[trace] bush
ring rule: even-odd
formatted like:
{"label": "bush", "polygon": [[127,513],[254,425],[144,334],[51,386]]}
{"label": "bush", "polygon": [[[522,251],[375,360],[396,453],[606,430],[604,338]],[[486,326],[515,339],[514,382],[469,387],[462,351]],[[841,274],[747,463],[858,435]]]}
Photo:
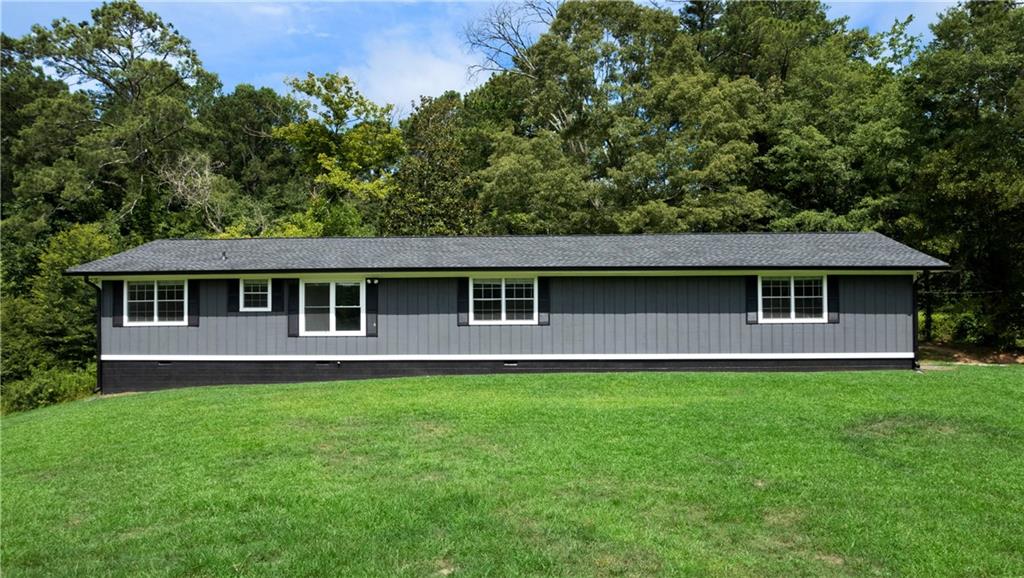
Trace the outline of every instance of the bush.
{"label": "bush", "polygon": [[[935,311],[932,316],[932,341],[938,343],[950,343],[955,341],[954,337],[955,329],[960,315],[943,311]],[[918,326],[919,334],[919,338],[922,342],[926,342],[925,325],[925,315],[923,311],[918,312],[919,319]]]}
{"label": "bush", "polygon": [[[991,324],[981,315],[972,310],[948,306],[934,312],[932,318],[932,341],[939,343],[961,343],[979,345],[985,344],[988,340],[986,338],[991,335]],[[919,311],[919,337],[923,342],[925,338],[925,317],[923,311]]]}
{"label": "bush", "polygon": [[55,368],[37,371],[25,379],[3,383],[0,392],[0,408],[4,414],[19,411],[24,411],[86,397],[92,393],[96,383],[95,365],[93,364],[86,368],[73,370]]}

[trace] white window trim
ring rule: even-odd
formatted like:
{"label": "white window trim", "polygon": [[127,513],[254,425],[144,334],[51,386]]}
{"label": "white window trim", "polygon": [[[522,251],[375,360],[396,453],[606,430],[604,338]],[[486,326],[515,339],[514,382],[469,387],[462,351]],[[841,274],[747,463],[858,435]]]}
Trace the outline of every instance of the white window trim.
{"label": "white window trim", "polygon": [[[512,275],[510,276],[469,278],[469,325],[539,325],[539,290],[538,277],[522,276],[519,277]],[[532,319],[526,320],[506,320],[506,305],[505,286],[507,278],[516,279],[533,279],[533,315]],[[474,308],[474,283],[475,279],[501,279],[501,293],[500,304],[501,320],[476,320]]]}
{"label": "white window trim", "polygon": [[[187,279],[132,279],[123,281],[123,306],[122,310],[123,314],[122,320],[124,327],[143,326],[188,326],[189,318],[189,283]],[[158,293],[157,282],[161,282],[176,281],[180,281],[184,286],[184,312],[182,321],[160,321],[158,318],[159,314],[158,305]],[[129,317],[128,302],[128,287],[130,283],[152,283],[154,292],[153,303],[154,310],[153,315],[154,320],[150,321],[131,321]]]}
{"label": "white window trim", "polygon": [[[258,278],[256,279],[239,279],[238,283],[239,289],[239,312],[268,312],[272,311],[272,279],[268,278],[264,279]],[[263,307],[245,307],[245,293],[244,289],[246,281],[266,281],[267,285],[267,289],[266,293],[267,299],[267,306]]]}
{"label": "white window trim", "polygon": [[[758,312],[758,322],[761,324],[828,323],[828,290],[827,275],[799,274],[766,274],[758,276],[757,290]],[[765,318],[763,314],[763,307],[762,284],[765,277],[774,279],[788,277],[790,282],[789,300],[790,304],[790,318]],[[795,298],[795,278],[820,278],[822,283],[822,316],[818,318],[796,318]]]}
{"label": "white window trim", "polygon": [[[299,295],[299,336],[366,336],[366,278],[333,278],[329,279],[313,278],[300,278]],[[326,331],[309,331],[305,329],[306,324],[305,313],[305,286],[307,282],[314,283],[330,283],[330,308],[329,323],[330,329]],[[335,310],[336,306],[336,283],[359,283],[360,289],[360,330],[335,331],[336,321]]]}

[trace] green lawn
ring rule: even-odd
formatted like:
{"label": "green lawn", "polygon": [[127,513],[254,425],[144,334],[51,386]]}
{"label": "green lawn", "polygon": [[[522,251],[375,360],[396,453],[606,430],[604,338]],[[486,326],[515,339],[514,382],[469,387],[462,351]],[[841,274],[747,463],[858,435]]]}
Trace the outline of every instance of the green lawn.
{"label": "green lawn", "polygon": [[945,371],[776,374],[586,374],[423,378],[322,384],[203,388],[92,399],[2,418],[2,562],[4,575],[467,575],[955,575],[1024,575],[1024,367],[986,367]]}

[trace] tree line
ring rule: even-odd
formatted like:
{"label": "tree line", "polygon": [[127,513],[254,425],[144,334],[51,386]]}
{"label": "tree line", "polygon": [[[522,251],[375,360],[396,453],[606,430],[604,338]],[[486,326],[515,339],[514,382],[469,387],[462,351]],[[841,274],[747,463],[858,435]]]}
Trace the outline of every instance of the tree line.
{"label": "tree line", "polygon": [[614,2],[548,4],[536,0],[498,6],[465,30],[487,80],[473,91],[423,98],[399,121],[391,104],[371,102],[344,75],[308,73],[287,81],[287,92],[244,84],[227,91],[179,31],[133,1],[114,1],[94,9],[88,22],[55,21],[19,38],[2,36],[2,161],[1,165],[3,380],[23,378],[38,370],[82,366],[95,354],[94,291],[78,279],[62,277],[62,269],[157,238],[184,237],[636,233],[704,231],[819,231],[876,230],[952,263],[952,272],[933,276],[925,288],[931,302],[948,320],[948,337],[1000,346],[1023,345],[1024,327],[1024,10],[1016,2],[968,2],[942,12],[927,43],[908,33],[909,18],[876,35],[828,17],[822,3],[692,1],[664,6]]}

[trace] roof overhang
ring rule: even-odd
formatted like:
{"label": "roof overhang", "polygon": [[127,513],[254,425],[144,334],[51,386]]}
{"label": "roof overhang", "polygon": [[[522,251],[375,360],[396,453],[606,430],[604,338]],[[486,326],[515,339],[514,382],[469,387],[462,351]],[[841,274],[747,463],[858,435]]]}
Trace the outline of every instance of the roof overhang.
{"label": "roof overhang", "polygon": [[940,268],[918,268],[896,267],[890,268],[868,267],[806,267],[776,266],[760,267],[720,267],[608,268],[509,268],[489,267],[437,269],[431,268],[377,269],[319,269],[257,270],[177,271],[120,271],[80,273],[68,271],[65,275],[110,279],[133,278],[190,278],[275,277],[318,276],[344,275],[388,278],[459,277],[487,275],[532,273],[555,277],[580,276],[699,276],[706,275],[737,276],[770,273],[804,274],[915,275],[924,271]]}

